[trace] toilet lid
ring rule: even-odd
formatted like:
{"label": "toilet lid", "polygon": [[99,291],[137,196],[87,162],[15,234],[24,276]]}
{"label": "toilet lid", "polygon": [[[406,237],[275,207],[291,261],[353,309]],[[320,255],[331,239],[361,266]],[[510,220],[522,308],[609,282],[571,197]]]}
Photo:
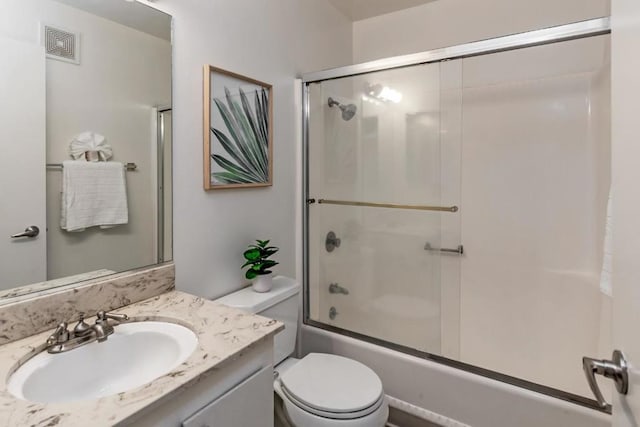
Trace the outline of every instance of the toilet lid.
{"label": "toilet lid", "polygon": [[311,353],[283,374],[280,381],[284,390],[296,400],[306,406],[319,411],[333,413],[351,413],[364,410],[371,407],[380,401],[383,393],[382,384],[379,378],[375,372],[361,363],[351,359],[335,355],[316,353]]}

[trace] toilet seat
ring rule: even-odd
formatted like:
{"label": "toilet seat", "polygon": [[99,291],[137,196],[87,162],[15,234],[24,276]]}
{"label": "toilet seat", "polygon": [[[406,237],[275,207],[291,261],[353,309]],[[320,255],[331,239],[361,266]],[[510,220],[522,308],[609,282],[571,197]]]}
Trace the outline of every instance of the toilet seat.
{"label": "toilet seat", "polygon": [[306,412],[323,418],[339,420],[348,420],[365,417],[378,410],[385,400],[384,396],[382,396],[371,406],[360,411],[348,412],[338,412],[322,411],[305,404],[306,403],[301,402],[287,392],[286,389],[281,389],[288,399],[291,402],[299,408]]}
{"label": "toilet seat", "polygon": [[311,353],[287,370],[278,380],[278,387],[286,399],[305,412],[324,418],[339,420],[348,420],[365,417],[379,410],[385,401],[384,394],[381,381],[374,371],[357,361],[343,357],[329,354]]}

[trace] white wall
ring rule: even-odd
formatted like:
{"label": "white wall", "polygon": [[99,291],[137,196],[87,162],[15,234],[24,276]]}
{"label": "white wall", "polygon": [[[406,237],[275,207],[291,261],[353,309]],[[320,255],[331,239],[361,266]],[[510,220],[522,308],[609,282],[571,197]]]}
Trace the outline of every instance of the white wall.
{"label": "white wall", "polygon": [[59,170],[47,169],[47,278],[52,279],[103,268],[118,271],[126,270],[155,262],[153,243],[155,230],[152,218],[154,214],[152,183],[155,179],[151,162],[152,138],[150,118],[152,108],[157,105],[169,105],[171,100],[171,45],[167,41],[51,0],[8,0],[3,3],[3,13],[0,19],[0,32],[17,39],[39,44],[39,22],[80,33],[80,65],[48,59],[46,64],[47,108],[47,163],[58,163],[69,159],[68,146],[73,137],[84,131],[93,131],[104,135],[115,151],[113,161],[134,162],[139,166],[137,172],[127,172],[127,186],[129,210],[129,224],[106,230],[94,228],[78,233],[67,233],[60,228],[60,195],[62,174]]}
{"label": "white wall", "polygon": [[[295,262],[296,236],[295,217],[297,164],[295,122],[299,116],[294,103],[294,78],[302,72],[343,65],[351,63],[351,23],[326,2],[311,0],[219,0],[206,2],[195,0],[163,0],[152,5],[174,16],[174,219],[174,251],[178,289],[208,297],[219,296],[240,288],[246,281],[241,270],[243,249],[255,239],[269,239],[281,249],[276,258],[282,263],[275,269],[279,273],[294,277],[296,270]],[[207,63],[274,84],[274,184],[271,188],[204,192],[202,186],[202,66]]]}
{"label": "white wall", "polygon": [[520,32],[537,29],[609,15],[609,0],[541,0],[537,1],[521,0],[484,0],[480,1],[458,0],[440,0],[420,6],[368,19],[355,22],[353,32],[353,58],[355,63],[397,55],[412,53]]}

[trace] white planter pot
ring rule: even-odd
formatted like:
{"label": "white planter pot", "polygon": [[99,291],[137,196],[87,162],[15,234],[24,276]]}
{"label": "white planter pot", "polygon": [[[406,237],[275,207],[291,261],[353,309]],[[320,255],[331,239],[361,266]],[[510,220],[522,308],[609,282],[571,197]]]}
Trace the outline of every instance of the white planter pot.
{"label": "white planter pot", "polygon": [[267,275],[263,275],[259,276],[253,281],[252,286],[253,290],[260,293],[269,292],[273,285],[273,277],[271,273]]}

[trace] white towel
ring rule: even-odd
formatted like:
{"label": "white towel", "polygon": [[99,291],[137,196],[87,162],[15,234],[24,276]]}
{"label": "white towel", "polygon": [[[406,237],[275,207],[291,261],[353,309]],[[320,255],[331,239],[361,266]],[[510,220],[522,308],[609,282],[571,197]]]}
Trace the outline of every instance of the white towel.
{"label": "white towel", "polygon": [[107,142],[105,137],[96,133],[88,131],[77,135],[71,142],[69,148],[69,153],[74,160],[84,159],[92,161],[107,161],[112,157],[113,151],[111,147]]}
{"label": "white towel", "polygon": [[124,165],[119,162],[105,162],[63,161],[62,199],[61,208],[61,228],[67,231],[81,231],[86,228],[95,226],[108,227],[128,223],[128,211]]}
{"label": "white towel", "polygon": [[602,293],[611,297],[613,292],[612,285],[612,265],[613,243],[612,241],[613,233],[612,204],[611,189],[610,191],[607,206],[606,217],[602,267],[600,281],[600,290]]}

